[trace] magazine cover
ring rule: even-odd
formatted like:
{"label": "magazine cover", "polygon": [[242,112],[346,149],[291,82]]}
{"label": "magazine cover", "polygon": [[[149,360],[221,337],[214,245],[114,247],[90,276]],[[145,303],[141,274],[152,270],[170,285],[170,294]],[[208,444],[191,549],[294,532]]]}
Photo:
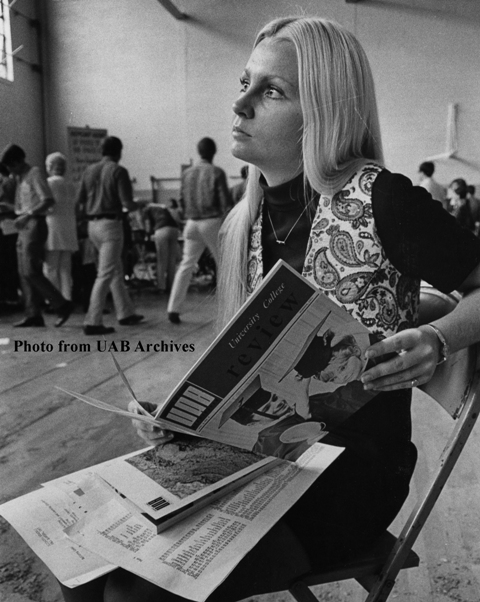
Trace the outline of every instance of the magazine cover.
{"label": "magazine cover", "polygon": [[365,350],[377,339],[347,312],[318,291],[305,279],[284,262],[279,261],[252,297],[239,311],[157,412],[156,418],[168,427],[189,429],[201,436],[265,454],[293,460],[315,442],[320,440],[333,428],[345,420],[372,398],[374,394],[364,390],[360,378],[366,367]]}
{"label": "magazine cover", "polygon": [[131,454],[92,468],[93,472],[102,478],[122,496],[134,504],[140,513],[149,519],[159,533],[208,504],[245,484],[265,472],[277,466],[281,460],[237,448],[210,440],[177,433],[174,439],[164,445]]}

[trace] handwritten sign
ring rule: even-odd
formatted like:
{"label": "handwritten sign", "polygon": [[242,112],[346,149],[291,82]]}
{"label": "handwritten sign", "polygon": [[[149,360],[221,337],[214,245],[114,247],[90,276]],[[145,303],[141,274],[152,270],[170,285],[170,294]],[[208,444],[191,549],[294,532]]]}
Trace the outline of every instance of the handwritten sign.
{"label": "handwritten sign", "polygon": [[107,129],[95,129],[87,127],[67,127],[70,164],[70,176],[73,183],[78,184],[84,171],[87,166],[100,160],[102,157],[100,146],[101,141],[107,134]]}

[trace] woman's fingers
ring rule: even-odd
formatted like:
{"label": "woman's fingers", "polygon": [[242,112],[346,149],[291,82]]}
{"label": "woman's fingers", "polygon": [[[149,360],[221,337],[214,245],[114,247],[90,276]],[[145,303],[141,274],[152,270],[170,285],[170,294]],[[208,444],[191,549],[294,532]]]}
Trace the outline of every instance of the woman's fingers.
{"label": "woman's fingers", "polygon": [[[150,445],[161,445],[169,441],[173,438],[173,433],[151,424],[141,421],[136,420],[132,417],[132,423],[139,436]],[[147,402],[141,402],[141,405],[152,414],[155,410],[157,405]],[[136,406],[135,402],[130,402],[127,409],[134,414],[138,413],[138,409]]]}
{"label": "woman's fingers", "polygon": [[[429,381],[435,370],[438,351],[438,342],[434,333],[432,338],[431,329],[423,330],[419,328],[403,331],[372,345],[366,352],[366,358],[380,362],[363,373],[361,379],[366,390],[387,391],[414,387]],[[388,356],[386,360],[382,362],[382,356]]]}

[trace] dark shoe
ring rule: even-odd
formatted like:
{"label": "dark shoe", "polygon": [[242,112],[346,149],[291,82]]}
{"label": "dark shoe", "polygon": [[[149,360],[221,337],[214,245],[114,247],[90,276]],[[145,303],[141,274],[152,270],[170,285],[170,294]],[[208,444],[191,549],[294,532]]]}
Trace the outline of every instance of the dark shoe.
{"label": "dark shoe", "polygon": [[57,311],[59,317],[58,318],[55,323],[55,327],[59,327],[63,325],[67,321],[71,314],[74,308],[74,305],[72,301],[66,300],[61,307]]}
{"label": "dark shoe", "polygon": [[13,324],[14,327],[44,327],[45,325],[43,317],[40,315],[38,316],[33,316],[24,318],[22,321]]}
{"label": "dark shoe", "polygon": [[170,322],[174,324],[178,324],[181,323],[179,313],[173,312],[169,312],[168,314],[168,318]]}
{"label": "dark shoe", "polygon": [[116,331],[113,327],[107,327],[103,325],[85,325],[84,328],[84,334],[87,335],[99,335],[110,334]]}
{"label": "dark shoe", "polygon": [[139,323],[143,321],[144,320],[144,316],[142,315],[134,314],[132,315],[127,317],[119,320],[119,324],[122,325],[134,325]]}

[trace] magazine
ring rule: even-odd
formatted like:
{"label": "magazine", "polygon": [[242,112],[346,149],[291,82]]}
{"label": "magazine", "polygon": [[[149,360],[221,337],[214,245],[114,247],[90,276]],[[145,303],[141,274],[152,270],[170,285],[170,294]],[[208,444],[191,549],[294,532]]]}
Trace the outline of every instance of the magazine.
{"label": "magazine", "polygon": [[[279,261],[264,280],[262,284],[222,331],[193,367],[152,416],[137,403],[138,419],[169,430],[180,432],[270,456],[293,460],[371,399],[376,393],[364,390],[360,378],[367,365],[365,350],[378,339],[344,309],[336,304],[283,261]],[[131,418],[132,414],[101,401],[63,389],[67,393],[95,406]],[[133,399],[135,395],[114,357],[117,368]]]}
{"label": "magazine", "polygon": [[378,339],[344,309],[332,301],[284,262],[279,261],[257,290],[219,335],[183,380],[156,412],[155,416],[165,427],[173,430],[181,428],[203,437],[265,454],[293,460],[371,399],[376,393],[364,390],[360,378],[366,367],[365,350]]}
{"label": "magazine", "polygon": [[[161,446],[151,447],[116,458],[81,471],[81,474],[93,474],[100,478],[128,503],[131,510],[138,515],[142,515],[156,528],[157,534],[223,496],[240,487],[281,463],[281,459],[266,456],[213,441],[178,433],[175,439]],[[65,481],[65,476],[56,481]],[[75,473],[70,478],[77,478]]]}

